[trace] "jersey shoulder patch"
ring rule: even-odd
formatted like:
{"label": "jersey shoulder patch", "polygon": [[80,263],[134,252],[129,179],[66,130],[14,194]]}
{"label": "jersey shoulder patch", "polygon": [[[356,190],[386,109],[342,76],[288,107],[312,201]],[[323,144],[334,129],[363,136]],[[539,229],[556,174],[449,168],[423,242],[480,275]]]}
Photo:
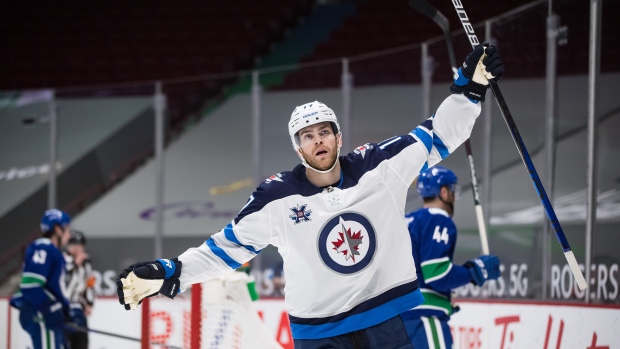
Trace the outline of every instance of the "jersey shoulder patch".
{"label": "jersey shoulder patch", "polygon": [[265,179],[264,183],[267,184],[274,182],[284,182],[283,179],[284,175],[281,173],[277,173]]}
{"label": "jersey shoulder patch", "polygon": [[361,156],[363,159],[365,156],[367,151],[372,149],[376,146],[375,145],[370,143],[367,143],[354,149],[354,153]]}

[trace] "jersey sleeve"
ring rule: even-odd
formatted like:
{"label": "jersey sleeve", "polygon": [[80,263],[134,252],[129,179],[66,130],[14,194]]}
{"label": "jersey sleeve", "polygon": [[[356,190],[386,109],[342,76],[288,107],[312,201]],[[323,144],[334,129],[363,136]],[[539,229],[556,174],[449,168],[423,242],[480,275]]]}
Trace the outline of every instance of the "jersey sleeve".
{"label": "jersey sleeve", "polygon": [[476,119],[479,115],[481,108],[479,104],[473,102],[461,94],[452,94],[445,99],[439,107],[435,114],[415,128],[409,134],[392,138],[378,144],[379,149],[384,152],[384,156],[390,159],[390,166],[408,187],[419,174],[448,156],[470,136]]}
{"label": "jersey sleeve", "polygon": [[452,264],[452,258],[456,241],[456,227],[451,219],[443,215],[437,214],[432,214],[423,226],[419,227],[422,231],[418,238],[421,273],[425,283],[434,289],[440,291],[447,291],[466,284],[470,281],[469,271],[464,267]]}
{"label": "jersey sleeve", "polygon": [[180,278],[180,287],[183,291],[191,284],[202,282],[239,268],[242,264],[253,258],[264,248],[272,242],[272,232],[276,230],[270,211],[274,208],[270,204],[269,196],[261,185],[252,195],[234,220],[221,230],[214,234],[199,247],[191,248],[179,256],[179,260],[183,263],[182,272]]}

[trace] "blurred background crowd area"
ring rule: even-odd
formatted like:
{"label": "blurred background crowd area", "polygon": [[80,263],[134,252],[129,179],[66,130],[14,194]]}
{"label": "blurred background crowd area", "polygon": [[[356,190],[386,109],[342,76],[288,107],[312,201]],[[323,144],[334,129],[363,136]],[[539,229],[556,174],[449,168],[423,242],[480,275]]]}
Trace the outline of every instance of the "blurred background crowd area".
{"label": "blurred background crowd area", "polygon": [[[297,162],[284,128],[293,107],[316,99],[326,103],[340,116],[344,107],[342,92],[344,66],[348,70],[351,104],[350,149],[406,132],[430,115],[422,114],[422,43],[432,58],[432,109],[445,98],[452,75],[443,33],[435,23],[410,8],[406,0],[317,1],[313,0],[163,1],[69,1],[7,2],[0,3],[0,206],[0,284],[7,293],[20,267],[24,246],[38,236],[38,221],[48,202],[50,100],[58,114],[57,206],[75,216],[74,225],[89,236],[89,249],[99,276],[99,294],[113,293],[112,277],[127,263],[153,258],[155,164],[153,160],[155,129],[153,99],[158,80],[165,98],[164,256],[175,256],[224,227],[243,205],[256,184],[252,143],[253,86],[260,86],[262,179],[293,167]],[[552,198],[579,262],[584,260],[586,135],[590,20],[588,1],[502,1],[482,0],[462,3],[480,38],[484,38],[486,24],[507,68],[502,87],[537,168],[544,168],[545,79],[549,6],[566,28],[557,48],[558,108],[555,173]],[[562,251],[554,241],[546,245],[544,213],[497,108],[493,107],[492,143],[483,142],[484,131],[477,125],[472,137],[475,157],[491,147],[489,177],[478,179],[489,198],[485,213],[489,225],[491,248],[505,263],[506,288],[483,291],[489,296],[574,300],[583,298],[566,278]],[[600,71],[599,215],[593,267],[595,300],[618,303],[618,255],[615,249],[620,221],[620,179],[617,152],[620,146],[614,131],[620,129],[620,109],[615,82],[620,75],[619,2],[603,0]],[[460,149],[444,164],[455,170],[464,189],[454,218],[462,234],[456,259],[464,260],[480,253],[465,157]],[[282,275],[276,250],[266,250],[255,268],[266,295],[282,295],[272,281]],[[471,50],[450,0],[429,1],[449,18],[458,63]],[[544,248],[551,250],[552,264],[545,283],[539,258]],[[422,204],[414,190],[410,190],[408,210]]]}

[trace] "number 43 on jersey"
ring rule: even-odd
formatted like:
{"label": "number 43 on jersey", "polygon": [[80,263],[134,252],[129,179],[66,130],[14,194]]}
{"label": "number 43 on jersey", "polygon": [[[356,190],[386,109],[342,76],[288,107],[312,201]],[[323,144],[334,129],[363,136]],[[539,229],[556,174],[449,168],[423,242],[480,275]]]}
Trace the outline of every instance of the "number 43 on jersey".
{"label": "number 43 on jersey", "polygon": [[445,243],[443,244],[448,244],[449,240],[448,230],[445,226],[440,232],[440,226],[436,226],[433,235],[433,240],[435,240],[439,243],[443,241]]}

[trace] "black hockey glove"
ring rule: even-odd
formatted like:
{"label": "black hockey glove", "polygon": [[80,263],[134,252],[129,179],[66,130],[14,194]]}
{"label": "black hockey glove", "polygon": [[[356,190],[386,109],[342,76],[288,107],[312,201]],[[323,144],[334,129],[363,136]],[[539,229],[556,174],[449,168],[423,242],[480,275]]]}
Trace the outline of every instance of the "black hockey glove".
{"label": "black hockey glove", "polygon": [[181,273],[182,263],[176,258],[171,260],[165,259],[160,259],[156,261],[142,262],[136,263],[123,270],[119,275],[116,281],[117,285],[117,293],[119,298],[119,302],[124,305],[126,310],[135,310],[144,298],[151,297],[159,293],[170,298],[174,298],[179,291],[180,282],[179,277]]}
{"label": "black hockey glove", "polygon": [[65,320],[65,331],[72,334],[77,332],[76,327],[86,328],[87,324],[85,315],[80,305],[71,304],[71,306],[64,311]]}
{"label": "black hockey glove", "polygon": [[64,322],[64,315],[63,306],[61,302],[55,302],[45,306],[38,310],[42,315],[45,323],[48,327],[52,327],[60,325],[61,327]]}
{"label": "black hockey glove", "polygon": [[499,266],[500,266],[500,262],[498,257],[494,255],[483,255],[473,260],[468,261],[463,265],[469,269],[471,280],[472,283],[477,286],[481,286],[488,280],[494,280],[498,278],[501,274]]}
{"label": "black hockey glove", "polygon": [[475,47],[473,51],[467,56],[463,65],[458,71],[457,77],[450,89],[453,93],[462,93],[472,100],[484,102],[487,88],[488,88],[488,80],[499,81],[502,77],[505,69],[495,46],[484,43]]}

